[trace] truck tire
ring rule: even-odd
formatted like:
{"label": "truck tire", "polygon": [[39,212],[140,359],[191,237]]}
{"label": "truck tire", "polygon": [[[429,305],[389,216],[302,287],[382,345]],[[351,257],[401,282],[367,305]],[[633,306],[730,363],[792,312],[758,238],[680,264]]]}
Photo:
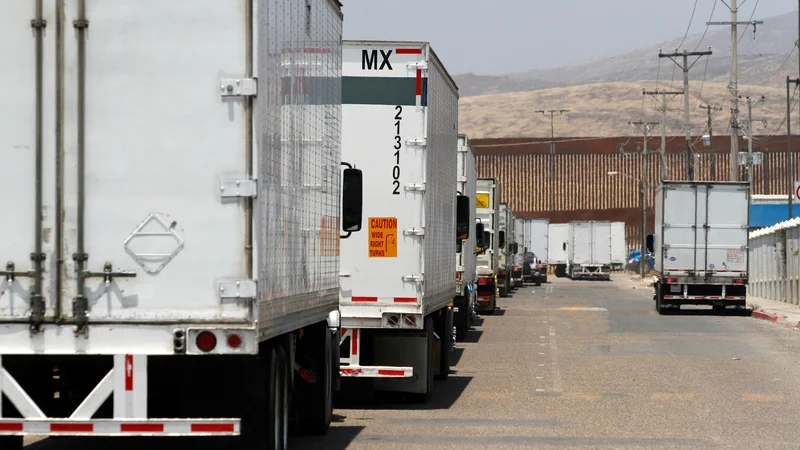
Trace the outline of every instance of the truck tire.
{"label": "truck tire", "polygon": [[489,303],[489,310],[485,312],[488,315],[494,315],[496,307],[496,299],[497,299],[496,295],[492,295],[492,297]]}
{"label": "truck tire", "polygon": [[0,438],[0,449],[7,450],[5,449],[12,450],[23,450],[23,436],[4,436]]}
{"label": "truck tire", "polygon": [[304,434],[325,435],[330,425],[332,416],[334,366],[331,342],[333,339],[330,331],[326,326],[322,331],[321,335],[325,337],[324,341],[320,346],[320,352],[313,354],[314,358],[320,360],[316,370],[317,382],[313,384],[307,384],[302,380],[296,380],[294,385],[299,387],[293,404],[298,408],[295,412],[298,418],[298,431]]}
{"label": "truck tire", "polygon": [[471,313],[467,298],[468,297],[460,296],[454,298],[454,305],[459,311],[452,314],[456,329],[456,337],[457,341],[463,341],[468,330],[469,326],[469,321]]}
{"label": "truck tire", "polygon": [[433,393],[434,385],[434,328],[433,319],[429,316],[424,319],[424,330],[427,335],[427,342],[426,351],[427,355],[426,384],[426,392],[415,395],[417,403],[426,404],[431,398]]}
{"label": "truck tire", "polygon": [[251,387],[245,391],[247,398],[242,400],[242,404],[247,405],[247,410],[243,413],[242,430],[242,436],[243,448],[247,450],[268,450],[278,449],[282,450],[286,448],[288,429],[287,425],[288,411],[288,384],[286,380],[287,365],[285,352],[280,344],[263,344],[259,350],[260,354],[251,360]]}
{"label": "truck tire", "polygon": [[443,313],[444,316],[441,320],[443,324],[443,329],[441,334],[437,333],[440,337],[439,366],[439,374],[434,378],[437,380],[447,380],[449,375],[451,354],[453,345],[452,338],[452,310],[446,307]]}
{"label": "truck tire", "polygon": [[283,346],[277,345],[273,348],[268,396],[269,400],[269,421],[268,428],[270,449],[285,450],[288,446],[288,417],[289,385],[287,377],[288,371],[288,359]]}

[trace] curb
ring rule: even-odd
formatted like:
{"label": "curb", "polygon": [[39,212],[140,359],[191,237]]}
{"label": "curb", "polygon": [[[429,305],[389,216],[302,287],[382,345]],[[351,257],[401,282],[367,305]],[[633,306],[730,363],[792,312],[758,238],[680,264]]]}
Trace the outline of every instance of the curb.
{"label": "curb", "polygon": [[780,321],[780,316],[760,311],[753,311],[751,315],[751,317],[753,317],[759,319],[766,320],[771,322],[776,323]]}
{"label": "curb", "polygon": [[787,328],[794,329],[800,329],[800,321],[796,324],[789,322],[782,322],[780,315],[765,312],[761,311],[752,311],[751,317],[755,318],[769,321],[774,323],[778,323],[783,326]]}

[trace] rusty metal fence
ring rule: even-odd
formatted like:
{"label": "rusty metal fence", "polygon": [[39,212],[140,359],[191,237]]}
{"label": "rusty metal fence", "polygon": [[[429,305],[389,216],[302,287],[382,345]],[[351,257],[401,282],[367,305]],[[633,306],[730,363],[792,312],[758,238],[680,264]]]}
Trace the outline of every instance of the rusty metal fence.
{"label": "rusty metal fence", "polygon": [[[654,188],[660,180],[661,163],[659,153],[660,139],[649,139],[647,145],[651,153],[646,157],[645,172],[642,171],[642,139],[634,137],[584,139],[564,139],[556,142],[555,153],[551,155],[549,139],[472,139],[475,148],[478,176],[499,178],[502,198],[519,215],[526,218],[548,218],[553,224],[575,220],[621,220],[626,222],[627,240],[629,249],[639,248],[641,216],[639,200],[639,181],[644,173],[649,181],[648,198],[648,231],[653,229]],[[763,164],[753,167],[753,194],[788,194],[788,183],[786,175],[786,137],[756,137],[757,146],[754,150],[763,153]],[[720,136],[713,140],[714,150],[697,146],[695,150],[695,179],[706,181],[729,181],[730,156],[729,151],[730,137]],[[666,180],[686,180],[686,156],[683,136],[668,138],[665,157]],[[796,177],[800,163],[797,151],[800,147],[800,136],[793,138],[793,161]],[[746,180],[746,171],[741,167],[740,178]],[[617,176],[610,176],[608,172],[618,172]],[[746,141],[740,147],[746,149]]]}

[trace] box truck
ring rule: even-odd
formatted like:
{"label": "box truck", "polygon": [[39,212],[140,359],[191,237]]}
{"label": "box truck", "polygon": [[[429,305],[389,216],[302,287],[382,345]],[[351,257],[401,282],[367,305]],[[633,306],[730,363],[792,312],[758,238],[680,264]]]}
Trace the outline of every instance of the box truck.
{"label": "box truck", "polygon": [[497,283],[497,277],[499,265],[498,258],[499,249],[498,240],[499,231],[498,226],[500,213],[499,208],[499,182],[494,178],[479,178],[477,182],[476,205],[476,222],[475,229],[476,233],[477,273],[478,282],[477,291],[477,311],[489,314],[494,314],[498,292]]}
{"label": "box truck", "polygon": [[514,241],[513,245],[514,261],[511,278],[513,288],[523,287],[524,246],[524,219],[515,216],[514,221]]}
{"label": "box truck", "polygon": [[745,307],[749,265],[748,252],[748,234],[750,190],[747,182],[687,182],[667,181],[656,189],[654,248],[655,252],[655,291],[656,309],[661,314],[687,304],[712,305],[714,309],[723,309],[727,306]]}
{"label": "box truck", "polygon": [[557,277],[565,277],[568,258],[569,232],[569,224],[565,223],[548,224],[548,236],[547,240],[548,244],[548,265],[554,267],[554,272]]}
{"label": "box truck", "polygon": [[528,267],[524,270],[528,270],[528,281],[538,286],[547,282],[547,276],[549,263],[549,220],[545,219],[529,219],[524,221],[524,226],[525,244],[526,252],[533,254],[528,259]]}
{"label": "box truck", "polygon": [[236,449],[285,449],[290,422],[305,431],[326,432],[332,417],[332,391],[338,377],[338,281],[340,229],[359,230],[359,170],[341,170],[341,4],[333,0],[237,2],[194,0],[188,14],[186,1],[30,1],[5,3],[0,21],[1,82],[10,88],[0,103],[0,160],[8,170],[0,180],[0,198],[5,208],[0,255],[4,263],[0,293],[0,388],[4,398],[0,425],[0,449],[22,448],[22,435],[77,436],[240,436]]}
{"label": "box truck", "polygon": [[453,341],[452,303],[456,286],[456,207],[458,99],[457,87],[428,43],[392,41],[344,41],[342,98],[343,106],[343,159],[371,169],[364,176],[363,211],[367,232],[342,241],[340,303],[342,334],[340,371],[344,378],[362,378],[376,390],[415,393],[423,402],[432,395],[434,375],[447,378]]}
{"label": "box truck", "polygon": [[475,158],[474,151],[467,135],[460,134],[458,138],[457,155],[457,181],[456,186],[458,198],[457,202],[457,216],[461,216],[459,223],[466,221],[466,226],[458,232],[456,244],[456,295],[453,302],[454,319],[457,339],[462,341],[471,326],[477,297],[476,291],[477,277],[476,267],[477,255],[475,251],[476,243],[476,232],[472,229],[476,219],[476,206],[475,202],[477,185]]}
{"label": "box truck", "polygon": [[567,272],[572,279],[601,279],[610,280],[612,259],[611,244],[611,223],[606,221],[577,221],[569,223],[569,239],[567,249],[568,253]]}
{"label": "box truck", "polygon": [[611,238],[612,262],[612,270],[620,270],[624,269],[627,259],[626,239],[625,222],[611,222],[610,228]]}
{"label": "box truck", "polygon": [[501,297],[507,297],[510,289],[510,276],[511,270],[510,253],[508,243],[508,233],[510,226],[511,211],[506,203],[501,202],[499,206],[498,235],[497,233],[498,247],[498,261],[497,284],[499,295]]}

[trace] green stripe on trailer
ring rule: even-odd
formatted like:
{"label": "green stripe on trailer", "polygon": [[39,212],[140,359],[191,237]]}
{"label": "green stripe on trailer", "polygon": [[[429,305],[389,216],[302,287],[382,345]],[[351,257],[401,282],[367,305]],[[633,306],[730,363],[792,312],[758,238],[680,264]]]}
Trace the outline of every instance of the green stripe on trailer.
{"label": "green stripe on trailer", "polygon": [[[417,79],[413,78],[365,77],[342,77],[342,104],[416,106]],[[422,78],[422,85],[421,106],[427,106],[427,78]]]}

